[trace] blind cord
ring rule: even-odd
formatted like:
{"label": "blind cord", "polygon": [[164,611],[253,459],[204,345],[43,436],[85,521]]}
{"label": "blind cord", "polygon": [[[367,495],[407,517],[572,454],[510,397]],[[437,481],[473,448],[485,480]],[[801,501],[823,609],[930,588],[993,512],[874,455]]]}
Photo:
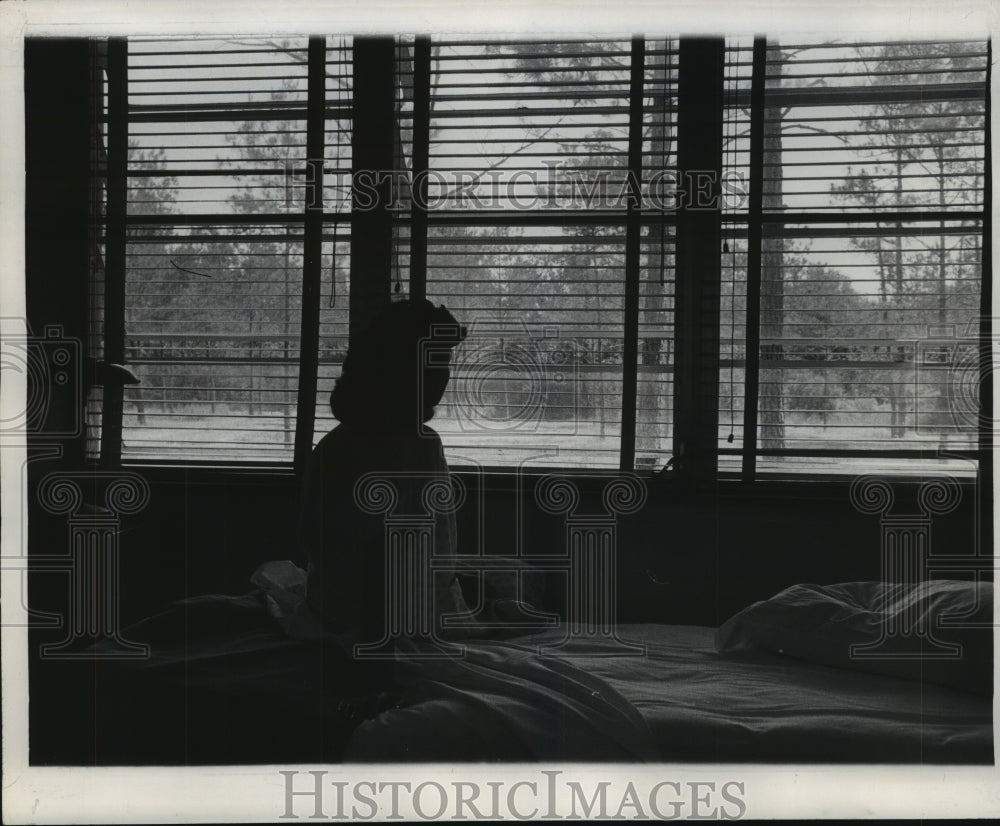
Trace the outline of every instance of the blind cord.
{"label": "blind cord", "polygon": [[[664,127],[660,149],[660,170],[666,169],[667,161],[667,143],[669,132],[669,125],[668,118],[669,114],[668,99],[670,84],[670,73],[668,65],[672,41],[664,39],[663,69],[661,78],[662,88],[661,104],[663,108],[662,118]],[[665,228],[661,222],[660,233],[660,250],[659,261],[660,265],[659,282],[661,287],[665,287]]]}
{"label": "blind cord", "polygon": [[[338,256],[337,251],[339,220],[334,222],[334,235],[331,250],[331,291],[328,308],[333,310],[336,306],[337,296],[337,269]],[[341,38],[335,78],[337,82],[337,94],[342,96],[346,77],[346,53],[347,49],[346,38]],[[335,151],[336,168],[339,173],[343,133],[344,129],[340,128],[338,118],[338,126],[336,130]],[[339,218],[343,210],[343,198],[339,198],[336,214]]]}
{"label": "blind cord", "polygon": [[[729,343],[729,432],[727,436],[727,443],[732,444],[734,440],[734,374],[735,352],[734,340],[735,334],[736,260],[735,238],[731,248],[727,236],[724,240],[723,252],[730,254],[730,320]],[[726,121],[727,146],[724,155],[725,162],[723,171],[734,168],[736,160],[734,109],[735,94],[732,75],[733,63],[729,63],[730,77],[725,87],[726,103],[724,114]],[[735,206],[732,205],[730,227],[735,230]],[[740,53],[737,45],[735,66],[739,65]],[[723,198],[723,210],[727,201]],[[720,180],[720,198],[722,197]]]}

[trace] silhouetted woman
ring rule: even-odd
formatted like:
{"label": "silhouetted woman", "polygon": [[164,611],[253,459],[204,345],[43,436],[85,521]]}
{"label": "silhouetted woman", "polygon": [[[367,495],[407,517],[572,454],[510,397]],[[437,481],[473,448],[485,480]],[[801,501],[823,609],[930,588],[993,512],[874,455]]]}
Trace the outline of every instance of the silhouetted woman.
{"label": "silhouetted woman", "polygon": [[[390,303],[362,333],[353,338],[330,400],[332,412],[339,422],[315,447],[306,473],[301,519],[301,536],[308,565],[307,602],[327,630],[335,632],[357,631],[360,641],[378,642],[385,629],[385,516],[365,513],[355,501],[355,486],[360,478],[372,472],[393,480],[399,495],[397,514],[421,513],[420,490],[434,475],[447,479],[448,469],[439,435],[427,425],[448,384],[451,349],[465,336],[454,317],[445,309],[422,299]],[[434,571],[434,617],[466,610],[459,584],[452,571]],[[434,556],[454,555],[456,534],[454,515],[436,516]]]}

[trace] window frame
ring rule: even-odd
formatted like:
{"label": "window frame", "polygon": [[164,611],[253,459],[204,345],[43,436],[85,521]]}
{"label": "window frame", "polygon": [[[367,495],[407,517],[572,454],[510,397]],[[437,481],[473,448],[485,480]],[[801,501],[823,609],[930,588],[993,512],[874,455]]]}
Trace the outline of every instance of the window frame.
{"label": "window frame", "polygon": [[[761,293],[764,235],[786,225],[820,226],[835,223],[858,224],[900,221],[900,225],[920,221],[978,221],[982,253],[980,270],[979,343],[990,342],[992,334],[990,315],[992,304],[990,280],[991,240],[991,155],[990,122],[991,40],[986,40],[985,78],[983,82],[984,150],[983,205],[981,210],[897,211],[852,210],[845,214],[797,209],[766,209],[764,205],[763,171],[765,166],[764,121],[768,107],[782,104],[782,92],[766,88],[772,44],[766,37],[754,37],[753,66],[750,96],[750,200],[747,220],[748,242],[744,432],[756,434],[756,438],[745,440],[741,450],[720,450],[720,454],[729,452],[742,454],[741,480],[752,483],[758,478],[758,457],[787,455],[797,457],[930,459],[941,458],[938,452],[907,448],[887,450],[844,447],[832,449],[762,449],[758,443]],[[980,364],[980,394],[983,406],[978,433],[978,447],[962,456],[975,460],[977,478],[991,479],[992,429],[982,423],[990,421],[986,414],[992,407],[992,366],[983,360]],[[771,479],[801,480],[811,477],[849,480],[866,472],[857,468],[844,473],[832,474],[770,471],[765,475]],[[871,100],[889,99],[922,100],[919,88],[897,92],[874,88],[870,93]],[[817,88],[805,93],[794,89],[783,97],[820,98],[830,93],[834,99],[846,97],[840,88],[829,93]],[[939,471],[916,468],[908,471],[884,474],[910,479],[919,479],[939,475]],[[961,93],[964,100],[972,90],[964,89]]]}
{"label": "window frame", "polygon": [[[721,480],[748,482],[785,479],[785,474],[757,471],[758,438],[745,439],[741,448],[725,449],[718,446],[719,388],[720,245],[710,241],[720,236],[724,217],[720,210],[655,212],[631,202],[623,215],[535,215],[530,220],[586,223],[600,220],[625,227],[625,309],[619,470],[635,471],[639,332],[640,235],[644,227],[660,224],[674,228],[678,245],[677,296],[674,320],[674,461],[670,472],[656,475],[695,488]],[[289,216],[251,214],[232,222],[291,221],[304,223],[302,324],[293,462],[125,461],[128,465],[280,470],[301,472],[313,447],[316,413],[321,265],[324,232],[346,222],[351,226],[351,270],[365,272],[365,279],[351,279],[350,330],[357,330],[378,306],[390,298],[393,279],[392,238],[404,227],[409,233],[409,294],[421,298],[426,292],[428,230],[463,216],[429,213],[418,198],[404,217],[388,209],[389,197],[380,198],[380,208],[343,215],[326,211],[322,198],[324,148],[326,38],[310,37],[307,100],[307,191],[305,212]],[[105,359],[124,363],[126,229],[145,220],[127,215],[125,150],[128,132],[128,41],[111,37],[108,52],[108,202],[106,224]],[[754,40],[750,108],[750,202],[745,222],[748,238],[744,434],[758,434],[761,244],[768,227],[833,220],[834,216],[791,211],[767,212],[762,205],[763,117],[768,104],[764,81],[768,41],[759,37]],[[681,38],[678,117],[678,173],[681,180],[686,168],[716,170],[716,195],[724,160],[721,148],[724,95],[725,41],[717,38]],[[353,88],[367,90],[353,100],[352,174],[364,169],[394,169],[396,41],[389,37],[353,39]],[[418,36],[413,41],[413,174],[427,169],[432,39]],[[631,38],[628,173],[642,181],[642,123],[645,38]],[[99,463],[108,467],[121,465],[123,408],[122,385],[109,385],[104,391]],[[990,111],[988,59],[985,87],[986,139],[983,211],[975,214],[982,223],[982,273],[990,273],[991,252]],[[717,114],[719,149],[689,136],[706,132],[690,126],[703,118],[706,106]],[[981,340],[990,341],[990,278],[981,276]],[[991,427],[979,426],[979,476],[988,468],[993,441]],[[731,452],[741,456],[739,473],[720,472],[718,456]],[[696,80],[708,77],[718,95],[706,103],[702,95],[693,96]],[[989,364],[981,366],[984,413],[991,412]],[[850,214],[849,221],[887,220],[885,212]],[[510,215],[476,216],[486,225],[501,225]],[[823,473],[787,475],[797,481],[823,481]],[[709,242],[696,249],[689,239],[707,233]],[[486,472],[510,474],[514,467],[485,467]],[[915,469],[905,479],[934,474]],[[860,452],[847,449],[831,452],[841,456]],[[881,451],[860,451],[876,458]],[[888,451],[900,456],[911,451]]]}

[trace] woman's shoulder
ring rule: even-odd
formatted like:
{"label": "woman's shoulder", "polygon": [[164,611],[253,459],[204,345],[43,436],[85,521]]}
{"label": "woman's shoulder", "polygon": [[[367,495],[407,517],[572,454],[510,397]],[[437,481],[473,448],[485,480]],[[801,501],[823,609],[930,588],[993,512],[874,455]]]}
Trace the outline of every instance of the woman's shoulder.
{"label": "woman's shoulder", "polygon": [[343,444],[355,444],[359,442],[405,442],[422,443],[435,446],[442,446],[441,436],[431,427],[425,424],[421,424],[412,428],[386,427],[363,427],[356,424],[339,423],[324,435],[316,445],[317,449]]}
{"label": "woman's shoulder", "polygon": [[313,461],[323,464],[344,459],[362,459],[366,457],[372,461],[391,466],[399,462],[410,464],[414,461],[421,464],[443,455],[443,445],[439,434],[433,429],[425,425],[411,430],[366,428],[346,424],[340,424],[327,433],[317,444],[313,454]]}

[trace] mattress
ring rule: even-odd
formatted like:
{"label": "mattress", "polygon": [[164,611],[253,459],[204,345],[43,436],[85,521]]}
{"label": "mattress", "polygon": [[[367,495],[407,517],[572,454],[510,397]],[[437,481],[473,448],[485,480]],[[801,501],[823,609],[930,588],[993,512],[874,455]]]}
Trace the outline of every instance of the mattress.
{"label": "mattress", "polygon": [[[120,665],[142,676],[139,688],[126,672],[107,672],[109,717],[102,731],[132,731],[117,715],[164,722],[155,738],[148,727],[138,734],[145,749],[140,758],[131,742],[105,750],[108,762],[272,762],[276,759],[373,762],[573,762],[577,761],[993,764],[992,698],[940,685],[817,664],[764,651],[738,657],[716,653],[715,628],[652,624],[620,626],[619,637],[645,647],[645,654],[621,656],[623,648],[585,637],[560,646],[564,633],[558,628],[505,640],[466,638],[464,657],[426,658],[434,646],[403,640],[396,661],[377,664],[395,670],[396,691],[391,701],[355,711],[351,700],[367,690],[344,646],[290,639],[253,597],[208,597],[191,601],[129,630],[129,638],[152,643],[153,658],[137,667]],[[164,743],[176,739],[174,754],[164,753]]]}
{"label": "mattress", "polygon": [[626,625],[621,636],[647,646],[646,657],[612,659],[589,656],[582,650],[575,663],[605,680],[636,707],[652,731],[663,760],[822,762],[993,763],[992,702],[988,699],[941,686],[834,668],[776,655],[737,659],[720,656],[714,649],[714,628],[690,626]]}
{"label": "mattress", "polygon": [[645,655],[619,657],[620,650],[599,640],[575,640],[555,654],[538,654],[562,638],[558,630],[507,641],[467,642],[465,659],[443,662],[415,659],[401,662],[401,681],[412,689],[407,707],[391,710],[359,726],[344,757],[349,760],[625,760],[817,763],[993,763],[991,700],[947,687],[835,668],[764,653],[738,659],[716,653],[713,628],[691,626],[629,625],[621,628],[620,637],[645,646]]}

